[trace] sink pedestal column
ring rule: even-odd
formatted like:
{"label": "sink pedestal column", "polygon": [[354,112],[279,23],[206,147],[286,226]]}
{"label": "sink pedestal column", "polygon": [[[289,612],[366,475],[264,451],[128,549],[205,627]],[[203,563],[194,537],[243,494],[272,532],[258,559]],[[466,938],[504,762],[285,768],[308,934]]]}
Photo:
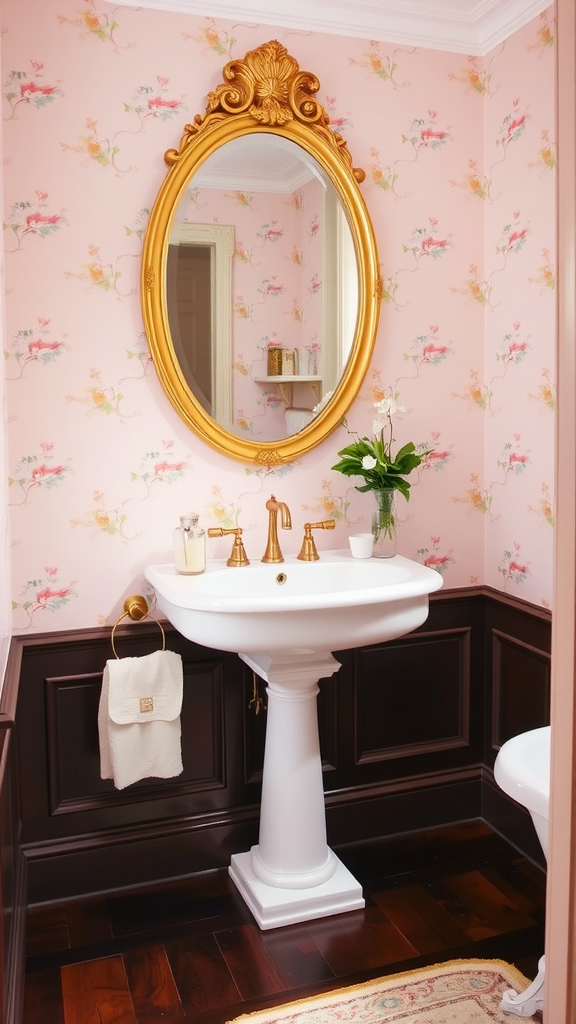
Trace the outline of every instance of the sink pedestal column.
{"label": "sink pedestal column", "polygon": [[303,650],[276,658],[265,655],[240,655],[243,661],[268,683],[268,712],[262,790],[259,843],[248,852],[232,855],[229,873],[261,928],[267,929],[363,908],[362,887],[327,846],[323,784],[318,731],[316,698],[319,691],[318,680],[333,675],[341,666],[330,654]]}

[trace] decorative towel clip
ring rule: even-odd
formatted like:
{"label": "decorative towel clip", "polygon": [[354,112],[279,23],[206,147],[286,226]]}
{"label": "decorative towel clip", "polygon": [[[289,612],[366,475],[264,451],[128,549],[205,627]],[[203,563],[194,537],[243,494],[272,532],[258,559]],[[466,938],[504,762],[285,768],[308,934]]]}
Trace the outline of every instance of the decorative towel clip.
{"label": "decorative towel clip", "polygon": [[[121,623],[124,618],[128,616],[134,621],[139,621],[149,617],[149,607],[146,598],[141,595],[132,595],[127,597],[124,603],[124,611],[112,628],[111,639],[111,645],[116,659],[120,659],[114,644],[114,637],[117,626]],[[160,621],[156,619],[151,619],[157,623],[162,634],[162,646],[161,651],[165,650],[166,641],[164,629]]]}

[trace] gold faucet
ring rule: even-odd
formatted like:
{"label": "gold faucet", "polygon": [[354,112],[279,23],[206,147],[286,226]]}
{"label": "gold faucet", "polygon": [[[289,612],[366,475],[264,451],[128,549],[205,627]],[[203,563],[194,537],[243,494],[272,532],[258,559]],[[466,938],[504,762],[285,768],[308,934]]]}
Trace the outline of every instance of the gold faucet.
{"label": "gold faucet", "polygon": [[277,501],[273,494],[265,506],[269,513],[269,518],[268,539],[265,553],[261,561],[265,563],[279,563],[284,561],[278,540],[277,527],[277,520],[278,512],[281,512],[281,525],[282,529],[292,529],[290,510],[285,503]]}

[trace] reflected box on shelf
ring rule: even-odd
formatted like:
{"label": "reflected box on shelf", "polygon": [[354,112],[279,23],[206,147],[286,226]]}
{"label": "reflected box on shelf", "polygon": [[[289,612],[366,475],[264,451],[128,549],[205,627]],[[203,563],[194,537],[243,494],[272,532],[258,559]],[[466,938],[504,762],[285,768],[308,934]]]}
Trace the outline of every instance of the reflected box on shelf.
{"label": "reflected box on shelf", "polygon": [[283,351],[281,347],[272,347],[267,349],[267,376],[277,376],[282,374],[283,355]]}
{"label": "reflected box on shelf", "polygon": [[282,375],[294,375],[298,373],[297,360],[297,352],[294,350],[286,349],[282,349]]}

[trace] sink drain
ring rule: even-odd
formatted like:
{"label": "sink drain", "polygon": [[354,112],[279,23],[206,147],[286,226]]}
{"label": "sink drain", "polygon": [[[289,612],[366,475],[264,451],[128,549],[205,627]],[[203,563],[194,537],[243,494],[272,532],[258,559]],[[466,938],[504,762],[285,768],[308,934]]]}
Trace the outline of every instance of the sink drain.
{"label": "sink drain", "polygon": [[275,580],[278,585],[282,585],[286,583],[288,578],[286,573],[283,572],[279,572],[276,577]]}

